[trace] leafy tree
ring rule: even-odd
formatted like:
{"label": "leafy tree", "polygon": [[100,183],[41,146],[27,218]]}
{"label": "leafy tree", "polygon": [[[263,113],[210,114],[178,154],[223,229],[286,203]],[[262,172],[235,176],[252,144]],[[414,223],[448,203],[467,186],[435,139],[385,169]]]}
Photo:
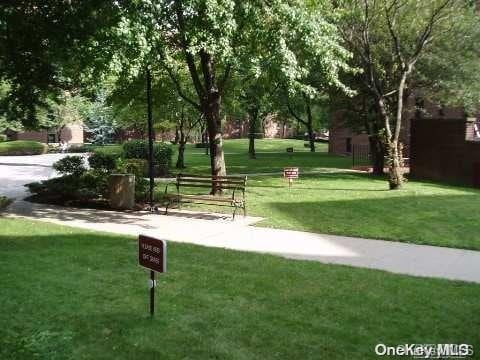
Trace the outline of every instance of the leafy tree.
{"label": "leafy tree", "polygon": [[[13,124],[19,123],[28,128],[36,128],[40,126],[38,116],[41,111],[49,111],[49,106],[62,96],[62,90],[71,89],[86,64],[93,65],[95,57],[84,56],[91,53],[86,50],[106,35],[108,29],[117,25],[118,7],[106,2],[87,0],[58,1],[54,0],[5,0],[0,7],[0,82],[7,85],[7,91],[0,99],[0,116]],[[100,69],[103,62],[98,62],[90,68]]]}
{"label": "leafy tree", "polygon": [[97,96],[95,101],[88,110],[85,124],[90,134],[90,140],[95,144],[105,145],[113,142],[114,136],[118,128],[118,126],[113,116],[112,108],[106,103],[107,95],[105,91],[100,91]]}
{"label": "leafy tree", "polygon": [[[359,78],[362,82],[362,89],[366,88],[374,103],[375,111],[382,121],[381,135],[385,145],[389,162],[389,184],[391,189],[401,188],[404,179],[401,169],[402,161],[401,146],[399,139],[403,119],[404,101],[412,90],[412,86],[417,75],[416,66],[433,53],[438,44],[465,39],[465,32],[455,24],[465,17],[472,17],[473,7],[460,0],[438,0],[423,2],[412,0],[391,0],[378,2],[373,0],[349,0],[340,2],[345,12],[341,27],[343,38],[348,47],[354,54],[355,64],[364,71]],[[453,69],[455,63],[448,66]]]}

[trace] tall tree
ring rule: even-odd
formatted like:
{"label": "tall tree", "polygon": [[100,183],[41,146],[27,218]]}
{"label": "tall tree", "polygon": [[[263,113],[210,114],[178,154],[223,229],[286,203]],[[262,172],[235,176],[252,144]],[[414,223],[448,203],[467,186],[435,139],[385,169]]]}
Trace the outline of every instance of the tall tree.
{"label": "tall tree", "polygon": [[425,2],[413,0],[388,0],[384,1],[364,0],[347,0],[342,3],[347,15],[341,25],[344,41],[353,53],[357,63],[363,71],[361,78],[365,86],[374,100],[377,114],[382,120],[382,132],[389,162],[389,181],[390,189],[400,189],[403,182],[401,145],[399,141],[403,118],[404,102],[411,90],[412,80],[415,76],[416,65],[441,41],[451,41],[458,15],[474,11],[467,2],[459,0],[434,0]]}

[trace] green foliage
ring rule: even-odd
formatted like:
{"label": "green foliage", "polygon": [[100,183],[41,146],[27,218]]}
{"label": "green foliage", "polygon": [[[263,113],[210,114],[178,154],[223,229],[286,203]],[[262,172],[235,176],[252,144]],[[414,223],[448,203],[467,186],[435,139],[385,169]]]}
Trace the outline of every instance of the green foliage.
{"label": "green foliage", "polygon": [[8,140],[8,139],[7,135],[3,134],[0,134],[0,142],[4,142]]}
{"label": "green foliage", "polygon": [[144,159],[125,159],[119,158],[116,163],[116,170],[120,173],[130,174],[134,174],[136,178],[146,177],[148,172],[148,161]]}
{"label": "green foliage", "polygon": [[67,150],[70,153],[86,153],[91,152],[96,148],[92,145],[88,144],[73,144],[69,146]]}
{"label": "green foliage", "polygon": [[[148,141],[142,140],[132,140],[124,143],[123,146],[123,156],[127,159],[148,159]],[[155,142],[153,150],[154,150],[154,158],[155,164],[164,166],[171,167],[172,156],[173,154],[173,149],[171,145],[167,143],[161,143]]]}
{"label": "green foliage", "polygon": [[44,200],[64,203],[67,201],[87,201],[96,199],[107,196],[108,192],[108,174],[103,171],[95,170],[91,170],[76,174],[70,174],[60,177],[54,178],[39,182],[30,183],[25,185],[32,194],[40,196]]}
{"label": "green foliage", "polygon": [[[34,0],[26,2],[10,1],[1,3],[0,14],[0,84],[5,84],[5,92],[0,97],[0,117],[15,125],[20,124],[28,128],[35,128],[39,126],[39,111],[51,112],[51,101],[61,97],[62,89],[71,88],[84,78],[93,77],[98,82],[98,72],[108,66],[106,62],[98,59],[98,55],[94,55],[94,49],[99,53],[98,48],[104,49],[110,44],[114,46],[109,29],[118,23],[118,7],[109,2],[82,1],[76,2],[49,0]],[[98,44],[100,39],[105,40],[103,45]],[[90,64],[89,71],[82,71]]]}
{"label": "green foliage", "polygon": [[85,166],[83,157],[79,156],[68,156],[59,160],[53,164],[53,169],[59,173],[63,175],[81,176],[87,170]]}
{"label": "green foliage", "polygon": [[113,142],[114,135],[118,127],[113,115],[111,107],[106,102],[107,95],[105,90],[103,90],[98,93],[95,101],[90,108],[87,114],[87,118],[85,124],[90,135],[90,139],[93,144],[100,145],[104,145]]}
{"label": "green foliage", "polygon": [[47,145],[36,141],[20,140],[15,141],[0,142],[0,155],[10,156],[25,155],[38,155],[46,153],[48,149]]}
{"label": "green foliage", "polygon": [[4,196],[0,196],[0,211],[4,210],[12,201],[12,200]]}
{"label": "green foliage", "polygon": [[113,154],[110,154],[102,152],[94,152],[88,157],[88,161],[90,168],[106,172],[110,172],[111,170],[115,169],[117,157]]}

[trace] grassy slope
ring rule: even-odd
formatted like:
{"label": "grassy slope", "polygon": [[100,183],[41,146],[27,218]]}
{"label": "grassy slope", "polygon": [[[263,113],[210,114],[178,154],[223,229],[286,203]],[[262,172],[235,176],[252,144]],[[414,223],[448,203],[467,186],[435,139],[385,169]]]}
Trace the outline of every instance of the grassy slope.
{"label": "grassy slope", "polygon": [[406,343],[467,343],[479,347],[480,339],[479,301],[480,285],[402,276],[378,271],[282,259],[277,257],[169,243],[169,273],[160,277],[156,320],[148,319],[147,273],[136,265],[136,243],[133,238],[95,233],[43,223],[0,218],[0,281],[2,288],[0,295],[0,359],[83,359],[181,359],[375,359],[374,345],[381,342],[391,345]]}

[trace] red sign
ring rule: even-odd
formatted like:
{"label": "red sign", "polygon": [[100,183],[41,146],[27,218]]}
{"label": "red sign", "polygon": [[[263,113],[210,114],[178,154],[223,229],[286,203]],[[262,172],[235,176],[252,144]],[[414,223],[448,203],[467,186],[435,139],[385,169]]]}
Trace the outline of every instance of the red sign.
{"label": "red sign", "polygon": [[284,168],[284,177],[288,179],[297,179],[299,176],[299,169],[295,167],[292,167],[288,168]]}
{"label": "red sign", "polygon": [[139,265],[149,269],[157,272],[162,273],[166,272],[167,249],[167,245],[166,241],[143,235],[139,235]]}

